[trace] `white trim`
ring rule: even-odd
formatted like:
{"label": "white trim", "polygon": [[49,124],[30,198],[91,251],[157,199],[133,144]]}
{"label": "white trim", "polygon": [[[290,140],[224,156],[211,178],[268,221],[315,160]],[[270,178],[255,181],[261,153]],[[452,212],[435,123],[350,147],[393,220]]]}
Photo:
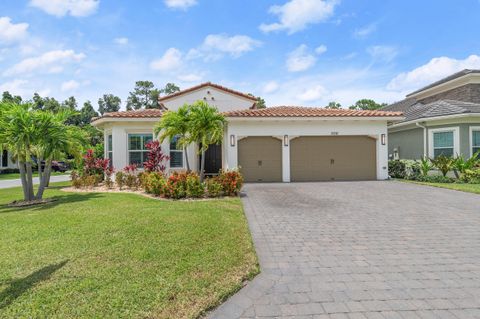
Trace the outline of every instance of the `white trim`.
{"label": "white trim", "polygon": [[227,120],[230,122],[248,122],[269,121],[267,122],[276,121],[287,121],[305,121],[309,122],[316,121],[379,121],[388,122],[399,121],[405,119],[403,116],[399,116],[391,117],[388,116],[380,117],[324,117],[320,116],[316,117],[254,117],[246,116],[242,117],[236,116],[232,117],[226,116]]}
{"label": "white trim", "polygon": [[480,133],[480,126],[470,126],[469,129],[469,149],[470,157],[474,156],[473,155],[473,132],[475,131],[479,131]]}
{"label": "white trim", "polygon": [[[127,165],[131,165],[130,160],[130,152],[140,152],[144,153],[149,151],[147,150],[131,150],[130,147],[129,139],[129,135],[152,135],[152,139],[153,141],[155,139],[155,135],[152,131],[148,132],[144,131],[146,130],[141,131],[137,130],[126,130],[126,157],[126,161]],[[113,143],[113,135],[112,137],[112,145]],[[141,169],[141,166],[137,168]],[[142,165],[143,167],[143,163],[142,161]]]}
{"label": "white trim", "polygon": [[455,156],[460,154],[460,143],[459,128],[458,126],[456,127],[448,127],[432,129],[428,128],[428,141],[429,147],[428,151],[429,157],[433,158],[434,156],[434,144],[433,146],[434,141],[433,137],[434,133],[447,132],[453,132],[453,155]]}
{"label": "white trim", "polygon": [[121,118],[111,117],[103,117],[91,122],[92,126],[96,127],[100,125],[100,124],[112,122],[157,122],[162,118],[160,117],[139,118],[125,117]]}

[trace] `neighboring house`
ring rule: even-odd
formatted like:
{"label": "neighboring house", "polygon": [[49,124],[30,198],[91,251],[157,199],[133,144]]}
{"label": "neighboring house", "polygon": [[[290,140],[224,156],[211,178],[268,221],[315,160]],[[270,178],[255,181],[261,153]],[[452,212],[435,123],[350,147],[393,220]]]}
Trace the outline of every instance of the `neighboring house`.
{"label": "neighboring house", "polygon": [[[153,138],[153,127],[166,110],[175,110],[185,103],[192,103],[198,100],[205,100],[225,114],[228,122],[222,145],[210,145],[206,155],[206,173],[215,174],[221,169],[233,169],[239,167],[247,182],[272,182],[342,180],[368,180],[388,178],[387,122],[402,120],[402,114],[398,112],[341,110],[331,110],[319,108],[291,107],[274,107],[263,109],[255,109],[256,98],[212,83],[205,83],[159,99],[165,110],[144,110],[109,113],[93,120],[92,124],[105,132],[105,156],[111,159],[115,168],[121,169],[128,164],[133,163],[140,165],[146,158],[145,142]],[[185,170],[185,155],[174,139],[162,143],[162,149],[172,157],[167,166],[169,171]],[[198,145],[190,145],[187,151],[192,170],[198,171],[199,167]]]}
{"label": "neighboring house", "polygon": [[8,151],[6,150],[2,150],[4,151],[0,152],[0,171],[8,169],[16,169],[17,167],[16,163],[13,162]]}
{"label": "neighboring house", "polygon": [[399,111],[404,113],[405,118],[388,126],[389,140],[389,159],[419,159],[424,156],[432,158],[442,154],[449,156],[463,155],[465,157],[470,157],[480,149],[480,70],[470,70],[466,69],[425,87],[410,94],[403,100],[382,109],[388,111]]}

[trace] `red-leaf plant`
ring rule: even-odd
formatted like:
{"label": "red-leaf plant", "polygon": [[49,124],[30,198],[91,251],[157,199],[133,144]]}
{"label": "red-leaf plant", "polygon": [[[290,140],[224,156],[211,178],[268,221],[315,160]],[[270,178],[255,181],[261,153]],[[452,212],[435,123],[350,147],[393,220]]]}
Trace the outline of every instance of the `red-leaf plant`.
{"label": "red-leaf plant", "polygon": [[146,172],[157,172],[164,173],[166,169],[165,161],[169,161],[170,157],[162,152],[161,145],[159,141],[155,140],[156,141],[151,141],[145,144],[145,146],[149,151],[147,157],[147,161],[144,162],[143,165]]}

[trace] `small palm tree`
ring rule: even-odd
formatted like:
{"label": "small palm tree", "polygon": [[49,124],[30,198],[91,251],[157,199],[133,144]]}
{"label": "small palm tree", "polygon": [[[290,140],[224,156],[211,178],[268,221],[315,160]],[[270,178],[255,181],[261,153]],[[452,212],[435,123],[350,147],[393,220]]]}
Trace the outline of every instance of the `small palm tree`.
{"label": "small palm tree", "polygon": [[189,134],[187,138],[191,142],[195,142],[199,144],[201,156],[200,179],[204,181],[205,154],[209,146],[209,145],[221,143],[223,138],[226,121],[225,117],[220,113],[218,111],[216,107],[211,106],[207,103],[200,100],[195,103],[190,107],[189,118]]}
{"label": "small palm tree", "polygon": [[180,137],[177,142],[183,149],[185,156],[187,171],[190,171],[189,159],[186,150],[189,144],[187,137],[189,130],[189,107],[186,103],[176,111],[167,111],[162,117],[160,121],[155,125],[154,130],[155,134],[159,136],[160,143],[161,142],[168,138],[170,140],[176,136]]}

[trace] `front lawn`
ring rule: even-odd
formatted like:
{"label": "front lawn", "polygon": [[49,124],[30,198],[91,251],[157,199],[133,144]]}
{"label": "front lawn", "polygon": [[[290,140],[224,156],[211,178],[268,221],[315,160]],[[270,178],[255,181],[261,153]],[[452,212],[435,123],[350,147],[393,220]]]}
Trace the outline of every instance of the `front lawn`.
{"label": "front lawn", "polygon": [[[18,173],[3,173],[5,174],[0,173],[0,180],[7,180],[16,179],[20,179],[20,174]],[[68,172],[63,173],[61,172],[53,172],[52,171],[51,176],[62,175],[67,175],[70,173]],[[38,172],[34,172],[33,175],[33,177],[38,177]]]}
{"label": "front lawn", "polygon": [[134,194],[96,193],[64,193],[57,187],[46,192],[47,197],[55,197],[59,200],[47,205],[21,209],[8,208],[5,204],[21,197],[21,188],[0,190],[0,318],[195,318],[207,309],[217,305],[230,294],[240,288],[243,280],[251,277],[258,272],[258,265],[240,200],[235,198],[195,201],[168,201],[151,199]]}
{"label": "front lawn", "polygon": [[478,194],[480,194],[480,184],[455,183],[431,183],[414,181],[404,180],[400,180],[403,181],[410,182],[412,183],[431,186],[435,187],[444,188],[460,191]]}

